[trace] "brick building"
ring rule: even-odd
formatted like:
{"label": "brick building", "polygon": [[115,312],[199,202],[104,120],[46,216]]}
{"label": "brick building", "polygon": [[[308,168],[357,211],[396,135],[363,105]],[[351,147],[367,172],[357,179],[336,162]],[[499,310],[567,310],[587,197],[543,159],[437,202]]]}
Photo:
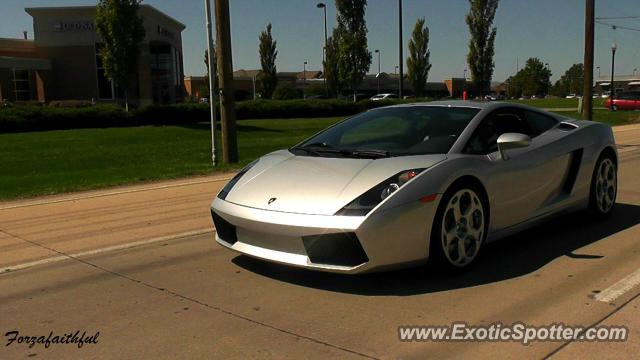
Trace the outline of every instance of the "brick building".
{"label": "brick building", "polygon": [[[24,9],[33,19],[34,39],[0,39],[0,99],[11,101],[91,100],[108,102],[118,100],[122,94],[105,75],[98,53],[101,43],[95,24],[96,6],[79,6],[75,7],[37,7]],[[141,55],[133,93],[129,95],[131,103],[139,105],[173,103],[181,100],[184,94],[183,77],[182,31],[186,28],[183,24],[149,5],[142,5],[139,11],[147,34],[141,44]]]}

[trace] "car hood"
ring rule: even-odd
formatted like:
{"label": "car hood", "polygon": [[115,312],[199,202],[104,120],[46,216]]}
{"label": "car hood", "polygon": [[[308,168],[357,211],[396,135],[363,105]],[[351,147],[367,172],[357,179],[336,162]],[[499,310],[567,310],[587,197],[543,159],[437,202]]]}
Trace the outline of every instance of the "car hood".
{"label": "car hood", "polygon": [[225,200],[243,206],[276,211],[320,215],[333,215],[347,204],[368,190],[401,171],[418,168],[427,168],[446,159],[446,155],[428,155],[373,159],[358,159],[297,156],[285,150],[281,150],[264,156],[239,180],[227,196]]}

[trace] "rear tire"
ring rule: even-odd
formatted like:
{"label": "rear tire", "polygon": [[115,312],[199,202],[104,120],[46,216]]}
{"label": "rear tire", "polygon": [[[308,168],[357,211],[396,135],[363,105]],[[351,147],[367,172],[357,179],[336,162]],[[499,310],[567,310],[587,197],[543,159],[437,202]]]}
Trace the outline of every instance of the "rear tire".
{"label": "rear tire", "polygon": [[618,111],[618,106],[616,105],[612,105],[611,107],[612,111]]}
{"label": "rear tire", "polygon": [[605,218],[609,216],[614,208],[617,195],[617,166],[613,156],[605,153],[601,155],[596,164],[592,177],[590,191],[589,205],[588,210],[595,218]]}
{"label": "rear tire", "polygon": [[430,262],[440,269],[451,271],[462,271],[470,268],[477,258],[487,235],[489,214],[487,205],[481,189],[473,184],[461,184],[452,186],[443,196],[434,219],[430,242]]}

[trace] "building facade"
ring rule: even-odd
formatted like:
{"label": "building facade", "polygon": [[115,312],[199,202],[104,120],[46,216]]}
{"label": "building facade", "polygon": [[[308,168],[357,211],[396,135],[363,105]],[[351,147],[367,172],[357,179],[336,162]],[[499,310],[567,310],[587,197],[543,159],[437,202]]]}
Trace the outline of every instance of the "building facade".
{"label": "building facade", "polygon": [[[80,6],[76,7],[41,7],[24,9],[33,19],[34,39],[0,39],[0,98],[13,101],[89,100],[99,102],[114,102],[122,97],[122,93],[105,75],[99,55],[101,40],[96,30],[95,20],[96,6]],[[141,5],[140,14],[147,34],[141,44],[138,72],[128,100],[134,105],[165,104],[181,101],[184,95],[183,73],[182,31],[186,28],[183,24],[149,5]]]}
{"label": "building facade", "polygon": [[[637,75],[618,75],[614,76],[614,84],[615,92],[618,93],[625,91],[632,91],[636,92],[640,91],[640,75]],[[600,76],[595,80],[595,84],[594,91],[601,94],[610,94],[611,88],[611,76]]]}

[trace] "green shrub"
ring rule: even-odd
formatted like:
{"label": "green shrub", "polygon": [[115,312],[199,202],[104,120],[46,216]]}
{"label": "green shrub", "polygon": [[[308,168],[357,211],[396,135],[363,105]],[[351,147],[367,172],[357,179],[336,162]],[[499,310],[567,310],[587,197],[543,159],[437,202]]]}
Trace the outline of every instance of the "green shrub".
{"label": "green shrub", "polygon": [[[62,129],[154,125],[184,125],[210,121],[210,106],[205,103],[186,103],[171,105],[154,105],[135,110],[127,113],[119,106],[111,104],[88,105],[84,102],[60,102],[52,103],[47,106],[35,105],[19,105],[11,104],[5,107],[0,107],[0,133]],[[254,119],[301,118],[322,117],[350,116],[366,110],[378,107],[410,102],[424,101],[424,99],[372,101],[366,100],[355,103],[349,101],[334,99],[324,99],[306,100],[302,99],[286,100],[264,100],[260,99],[236,102],[237,120]]]}
{"label": "green shrub", "polygon": [[273,94],[273,99],[278,100],[289,100],[298,98],[299,96],[294,84],[287,82],[280,82],[276,87]]}
{"label": "green shrub", "polygon": [[97,105],[92,107],[80,108],[64,108],[33,106],[11,106],[0,110],[0,133],[30,131],[82,128],[104,127],[113,126],[124,126],[129,124],[129,116],[120,107],[113,105]]}
{"label": "green shrub", "polygon": [[96,105],[93,102],[84,100],[64,100],[60,101],[51,101],[48,105],[49,107],[66,108],[83,108],[90,107]]}
{"label": "green shrub", "polygon": [[308,82],[305,88],[304,92],[307,97],[312,96],[316,96],[320,95],[324,96],[326,94],[326,90],[323,82],[314,81],[312,82]]}

